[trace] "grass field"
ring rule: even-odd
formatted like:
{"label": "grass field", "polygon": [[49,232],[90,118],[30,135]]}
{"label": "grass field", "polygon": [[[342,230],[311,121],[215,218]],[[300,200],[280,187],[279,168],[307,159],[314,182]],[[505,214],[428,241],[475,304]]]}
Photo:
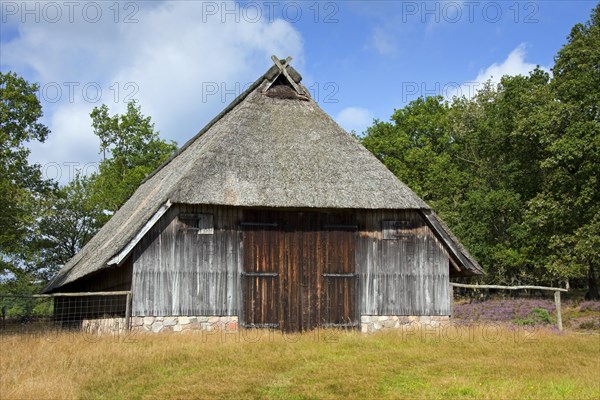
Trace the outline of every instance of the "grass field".
{"label": "grass field", "polygon": [[368,336],[353,332],[324,331],[285,336],[265,331],[231,335],[191,333],[86,338],[78,334],[43,337],[2,337],[0,367],[0,399],[95,398],[104,399],[227,398],[319,399],[340,398],[398,398],[593,399],[600,399],[600,337],[596,334],[558,333],[537,328],[500,327],[497,323],[486,325],[386,332]]}

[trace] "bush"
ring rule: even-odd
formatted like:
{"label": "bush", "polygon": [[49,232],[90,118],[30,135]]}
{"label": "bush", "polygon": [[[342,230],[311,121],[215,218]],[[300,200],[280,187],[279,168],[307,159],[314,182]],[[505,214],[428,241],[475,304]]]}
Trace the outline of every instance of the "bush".
{"label": "bush", "polygon": [[552,318],[548,310],[538,307],[534,307],[525,319],[516,319],[512,321],[518,325],[531,325],[531,326],[543,324],[549,324],[553,323]]}

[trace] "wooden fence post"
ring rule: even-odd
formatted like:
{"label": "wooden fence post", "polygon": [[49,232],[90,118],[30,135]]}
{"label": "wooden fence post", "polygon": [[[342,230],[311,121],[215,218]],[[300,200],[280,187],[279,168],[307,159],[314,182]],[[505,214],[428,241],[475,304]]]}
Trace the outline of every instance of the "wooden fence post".
{"label": "wooden fence post", "polygon": [[450,314],[450,318],[452,318],[454,313],[454,286],[450,285],[449,288],[449,302]]}
{"label": "wooden fence post", "polygon": [[562,322],[561,309],[561,297],[560,290],[559,292],[558,290],[554,292],[555,303],[556,309],[557,326],[560,332],[563,330]]}
{"label": "wooden fence post", "polygon": [[125,314],[126,312],[125,319],[125,329],[128,331],[130,328],[131,305],[131,292],[128,292],[126,296],[126,307]]}

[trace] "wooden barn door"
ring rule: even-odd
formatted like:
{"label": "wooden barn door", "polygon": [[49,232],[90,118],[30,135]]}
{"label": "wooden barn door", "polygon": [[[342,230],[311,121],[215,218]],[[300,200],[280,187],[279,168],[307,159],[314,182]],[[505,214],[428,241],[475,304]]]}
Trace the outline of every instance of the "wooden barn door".
{"label": "wooden barn door", "polygon": [[286,331],[300,331],[313,329],[319,326],[358,326],[357,307],[357,277],[355,269],[355,242],[356,226],[327,224],[329,218],[327,214],[311,212],[246,211],[245,217],[248,222],[242,224],[243,231],[244,271],[242,276],[244,293],[242,323],[247,327],[277,327]]}
{"label": "wooden barn door", "polygon": [[358,277],[355,264],[355,242],[357,227],[353,225],[325,225],[323,229],[323,262],[321,304],[321,325],[337,327],[359,327],[359,318],[357,305],[358,285]]}
{"label": "wooden barn door", "polygon": [[243,306],[243,313],[242,317],[243,323],[246,327],[265,328],[279,328],[280,299],[279,292],[280,252],[280,234],[277,223],[242,223],[244,256],[243,261],[244,270],[242,274]]}
{"label": "wooden barn door", "polygon": [[285,331],[302,331],[314,329],[318,326],[320,318],[319,297],[319,275],[321,266],[319,262],[319,225],[320,215],[316,213],[303,212],[301,213],[289,213],[286,217],[285,239],[284,243],[286,258],[285,267],[284,296],[282,300],[285,319]]}

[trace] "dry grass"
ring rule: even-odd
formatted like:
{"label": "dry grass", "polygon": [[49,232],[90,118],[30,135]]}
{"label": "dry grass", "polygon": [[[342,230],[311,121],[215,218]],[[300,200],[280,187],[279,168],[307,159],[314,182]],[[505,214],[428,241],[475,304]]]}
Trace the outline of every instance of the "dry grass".
{"label": "dry grass", "polygon": [[347,398],[404,398],[593,399],[600,399],[600,336],[569,334],[558,335],[547,331],[514,331],[489,325],[482,327],[424,331],[390,332],[367,336],[356,333],[326,331],[286,336],[261,332],[258,341],[251,341],[253,333],[233,335],[172,334],[120,337],[85,338],[79,335],[65,334],[56,337],[3,337],[1,342],[0,377],[0,399],[92,398],[123,399],[204,398]]}

